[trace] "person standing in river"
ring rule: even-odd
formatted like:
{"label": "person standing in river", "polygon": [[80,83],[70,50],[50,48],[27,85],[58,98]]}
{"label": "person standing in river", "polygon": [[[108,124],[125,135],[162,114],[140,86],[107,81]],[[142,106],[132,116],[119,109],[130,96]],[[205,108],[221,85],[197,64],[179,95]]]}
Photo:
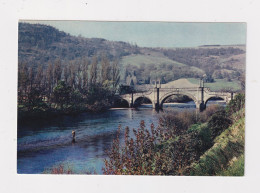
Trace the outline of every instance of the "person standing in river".
{"label": "person standing in river", "polygon": [[74,130],[72,130],[72,143],[75,143],[75,134],[76,134]]}

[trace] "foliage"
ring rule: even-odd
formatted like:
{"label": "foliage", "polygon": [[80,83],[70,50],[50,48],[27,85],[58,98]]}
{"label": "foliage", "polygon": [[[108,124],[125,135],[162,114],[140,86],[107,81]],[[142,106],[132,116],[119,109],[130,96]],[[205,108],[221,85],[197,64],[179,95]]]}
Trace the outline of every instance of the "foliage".
{"label": "foliage", "polygon": [[60,165],[55,166],[48,170],[45,170],[44,173],[49,174],[73,174],[73,172],[72,168],[68,166],[64,166],[63,164],[58,164]]}
{"label": "foliage", "polygon": [[211,106],[207,106],[207,107],[204,111],[200,112],[198,116],[199,122],[203,123],[209,121],[209,120],[215,113],[224,109],[222,106],[218,105],[209,105]]}
{"label": "foliage", "polygon": [[202,150],[198,148],[200,141],[198,140],[202,135],[202,131],[199,136],[198,132],[187,132],[188,127],[195,122],[195,114],[188,112],[179,113],[172,112],[170,113],[165,113],[160,119],[159,126],[155,128],[153,124],[151,125],[150,129],[145,129],[145,123],[141,121],[140,126],[137,130],[133,129],[134,136],[130,138],[130,131],[128,127],[125,129],[123,146],[120,143],[120,127],[117,137],[114,141],[111,149],[108,153],[109,160],[105,160],[104,174],[129,175],[183,175],[183,173],[190,164],[199,158],[202,153]]}
{"label": "foliage", "polygon": [[76,63],[70,63],[63,68],[60,60],[56,60],[54,65],[49,64],[47,69],[44,69],[41,64],[35,71],[25,63],[19,65],[18,99],[18,103],[24,107],[17,110],[22,112],[21,117],[27,116],[32,116],[35,111],[47,114],[44,112],[65,113],[75,113],[85,111],[103,111],[109,108],[113,105],[115,94],[117,90],[120,78],[119,74],[118,61],[114,61],[111,63],[104,55],[103,64],[104,63],[103,67],[98,65],[98,57],[94,56],[89,69],[89,61],[84,58]]}
{"label": "foliage", "polygon": [[195,148],[198,153],[200,153],[204,152],[208,149],[213,145],[212,136],[211,130],[209,129],[207,123],[202,124],[200,123],[198,124],[194,124],[188,129],[188,133],[195,133],[197,137],[197,141],[198,140]]}
{"label": "foliage", "polygon": [[196,113],[192,112],[186,111],[179,113],[176,111],[169,111],[164,113],[160,116],[159,123],[161,127],[169,129],[172,132],[176,135],[178,135],[178,136],[184,133],[189,127],[191,125],[197,122],[196,117]]}
{"label": "foliage", "polygon": [[[208,76],[212,76],[216,70],[217,71],[220,68],[224,69],[224,68],[232,70],[236,73],[233,73],[231,79],[238,78],[237,74],[238,75],[241,71],[242,70],[238,68],[234,68],[234,56],[244,54],[245,52],[244,50],[239,48],[240,47],[234,47],[228,46],[230,47],[203,47],[195,49],[191,48],[165,49],[164,51],[164,55],[173,60],[190,66],[194,66],[204,70],[205,72]],[[223,73],[222,78],[230,78],[228,74],[227,73]],[[245,61],[240,61],[243,62]]]}
{"label": "foliage", "polygon": [[216,112],[210,119],[208,123],[208,127],[211,132],[212,139],[213,139],[217,136],[223,131],[229,127],[232,123],[232,121],[228,116],[225,110],[221,110],[217,112]]}
{"label": "foliage", "polygon": [[[230,161],[234,156],[238,156],[243,152],[244,144],[244,114],[242,109],[231,116],[223,107],[213,106],[198,115],[196,112],[177,112],[171,111],[163,113],[160,117],[158,127],[155,128],[152,123],[150,129],[146,129],[145,124],[142,120],[140,126],[137,130],[133,129],[132,133],[128,127],[124,130],[124,139],[120,142],[121,127],[119,127],[117,137],[113,142],[111,149],[107,153],[108,157],[105,161],[104,174],[125,175],[217,175],[221,171],[225,169],[230,165]],[[233,120],[237,120],[239,118],[231,127]],[[242,168],[241,163],[238,168]]]}
{"label": "foliage", "polygon": [[244,176],[244,154],[243,154],[238,158],[234,157],[231,161],[231,163],[230,163],[228,168],[223,170],[216,174],[219,176]]}
{"label": "foliage", "polygon": [[245,94],[241,93],[240,93],[236,95],[233,100],[231,100],[229,104],[227,106],[227,113],[231,114],[230,115],[236,112],[245,107]]}
{"label": "foliage", "polygon": [[117,138],[113,141],[112,149],[108,153],[109,159],[105,161],[105,167],[103,168],[104,174],[129,175],[181,175],[183,171],[183,168],[191,163],[196,155],[192,148],[196,142],[191,136],[175,136],[173,132],[168,129],[161,127],[154,128],[154,126],[152,123],[150,130],[145,129],[145,125],[143,121],[141,121],[140,126],[137,130],[133,129],[134,138],[129,138],[129,128],[127,127],[124,134],[124,144],[123,148],[120,144],[119,138],[120,132],[118,132]]}
{"label": "foliage", "polygon": [[[245,118],[241,118],[240,120],[236,122],[219,136],[215,139],[215,143],[213,147],[209,149],[206,153],[202,155],[199,161],[192,164],[188,173],[192,175],[223,175],[222,171],[225,171],[230,165],[230,161],[238,157],[244,153],[245,123]],[[237,169],[241,170],[242,164]]]}
{"label": "foliage", "polygon": [[62,109],[65,103],[67,106],[70,102],[72,89],[70,86],[66,85],[67,84],[63,81],[59,81],[57,86],[54,88],[53,95],[53,101],[58,104],[59,104]]}
{"label": "foliage", "polygon": [[45,25],[39,24],[19,23],[19,28],[18,51],[19,61],[26,61],[31,66],[37,66],[43,64],[44,68],[50,63],[54,61],[59,58],[62,58],[61,65],[68,63],[68,61],[74,61],[86,57],[89,59],[95,55],[99,55],[106,54],[109,60],[113,60],[120,57],[124,55],[128,55],[140,52],[140,48],[136,45],[131,44],[123,42],[113,41],[108,41],[104,39],[98,38],[88,38],[78,37],[72,36],[64,32],[60,31],[53,27]]}

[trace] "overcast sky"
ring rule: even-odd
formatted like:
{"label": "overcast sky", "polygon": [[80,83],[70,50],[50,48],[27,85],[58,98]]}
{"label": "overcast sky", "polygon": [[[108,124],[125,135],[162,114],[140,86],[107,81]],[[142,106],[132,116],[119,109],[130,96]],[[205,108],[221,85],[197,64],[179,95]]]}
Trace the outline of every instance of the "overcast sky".
{"label": "overcast sky", "polygon": [[246,44],[246,23],[191,23],[157,22],[110,22],[76,21],[27,21],[25,22],[47,24],[53,26],[60,30],[76,36],[80,35],[89,38],[102,38],[115,41],[123,41],[131,43],[135,43],[139,46],[146,47],[192,47],[196,46],[218,44],[223,45]]}

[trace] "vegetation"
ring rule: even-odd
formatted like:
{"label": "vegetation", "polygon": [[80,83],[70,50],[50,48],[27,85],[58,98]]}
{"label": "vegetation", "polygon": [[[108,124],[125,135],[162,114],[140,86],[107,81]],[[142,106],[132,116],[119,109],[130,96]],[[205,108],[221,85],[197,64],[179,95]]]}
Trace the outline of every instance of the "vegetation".
{"label": "vegetation", "polygon": [[[95,56],[106,55],[109,62],[117,60],[118,66],[121,72],[121,83],[130,83],[128,79],[133,77],[134,84],[147,84],[154,79],[159,79],[165,83],[182,78],[200,78],[206,73],[205,81],[215,83],[216,89],[221,89],[220,86],[229,82],[227,86],[235,90],[240,90],[241,88],[237,86],[237,82],[241,83],[242,90],[244,89],[245,65],[245,46],[207,46],[195,48],[180,48],[176,49],[164,48],[141,48],[135,45],[124,42],[109,41],[101,38],[84,38],[80,36],[76,37],[60,31],[50,26],[37,24],[19,23],[19,35],[18,54],[19,66],[25,62],[28,68],[32,68],[35,72],[40,65],[42,70],[46,70],[51,62],[53,65],[58,59],[62,69],[66,67],[70,69],[71,64],[83,63],[84,60],[89,61]],[[102,65],[101,63],[102,57],[97,57],[98,65]],[[66,74],[70,70],[65,70]],[[217,86],[218,81],[220,84]],[[56,73],[60,73],[58,70]]]}
{"label": "vegetation", "polygon": [[[244,153],[244,107],[241,103],[244,99],[244,94],[239,94],[229,103],[225,109],[217,106],[209,108],[202,113],[198,114],[191,112],[168,112],[162,115],[157,128],[152,124],[148,130],[142,120],[138,129],[132,129],[133,137],[130,137],[131,130],[127,127],[124,132],[124,139],[123,144],[120,140],[121,128],[119,127],[117,138],[114,141],[111,150],[108,151],[108,159],[105,160],[104,174],[128,175],[205,175],[236,174],[235,168],[238,168],[237,174],[241,174],[243,163],[241,160],[233,166],[234,161]],[[238,112],[230,111],[229,108],[234,108]]]}
{"label": "vegetation", "polygon": [[[214,82],[204,83],[205,88],[206,87],[208,87],[213,91],[231,91],[235,92],[238,91],[243,90],[245,89],[240,86],[241,82],[237,80],[233,80],[232,82],[225,79],[214,79]],[[194,84],[198,84],[198,80],[194,78],[189,78],[188,80],[192,83]]]}
{"label": "vegetation", "polygon": [[106,56],[102,56],[101,65],[98,66],[97,57],[94,56],[91,63],[87,60],[84,60],[80,63],[72,63],[68,66],[62,67],[59,59],[55,61],[54,66],[50,63],[46,70],[41,65],[35,70],[25,63],[19,64],[18,78],[18,111],[20,120],[26,117],[51,116],[62,113],[73,113],[85,111],[90,111],[94,112],[106,110],[108,108],[113,104],[115,92],[117,91],[120,79],[119,72],[118,61],[114,61],[110,62]]}
{"label": "vegetation", "polygon": [[[243,175],[243,166],[244,144],[244,124],[245,126],[244,117],[237,121],[233,126],[226,130],[219,136],[215,140],[214,146],[210,149],[202,156],[198,162],[191,166],[191,175],[226,175],[230,174]],[[237,160],[239,156],[239,162]],[[236,164],[233,162],[237,162]]]}

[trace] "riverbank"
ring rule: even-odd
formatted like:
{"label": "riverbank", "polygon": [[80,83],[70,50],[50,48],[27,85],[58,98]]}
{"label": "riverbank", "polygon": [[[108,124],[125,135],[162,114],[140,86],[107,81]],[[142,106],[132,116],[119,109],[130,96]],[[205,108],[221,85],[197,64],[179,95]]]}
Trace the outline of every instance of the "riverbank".
{"label": "riverbank", "polygon": [[71,106],[64,108],[55,108],[45,105],[45,107],[43,108],[34,108],[30,110],[27,108],[20,105],[17,110],[18,114],[18,123],[20,123],[34,120],[45,119],[49,120],[55,118],[66,115],[72,115],[72,116],[81,114],[82,113],[101,113],[107,111],[111,106],[112,105],[107,105],[101,104],[97,103],[99,104],[89,105],[83,105]]}
{"label": "riverbank", "polygon": [[135,136],[129,137],[129,128],[124,129],[124,141],[121,143],[117,137],[108,153],[109,159],[105,160],[104,174],[115,175],[211,175],[243,175],[243,160],[241,160],[244,154],[244,120],[245,116],[244,109],[245,96],[239,93],[225,108],[216,106],[211,108],[208,108],[203,112],[199,114],[192,112],[185,111],[181,112],[169,112],[162,114],[159,120],[158,127],[151,126],[147,128],[145,123],[141,121],[139,129],[131,129]]}
{"label": "riverbank", "polygon": [[[245,109],[242,109],[237,113],[233,115],[234,122],[229,128],[221,133],[214,141],[214,145],[201,156],[198,162],[192,163],[190,171],[190,175],[202,176],[208,176],[212,175],[223,176],[221,175],[230,176],[230,175],[237,176],[244,176],[244,162],[245,128]],[[239,119],[235,118],[236,116],[240,117]]]}

